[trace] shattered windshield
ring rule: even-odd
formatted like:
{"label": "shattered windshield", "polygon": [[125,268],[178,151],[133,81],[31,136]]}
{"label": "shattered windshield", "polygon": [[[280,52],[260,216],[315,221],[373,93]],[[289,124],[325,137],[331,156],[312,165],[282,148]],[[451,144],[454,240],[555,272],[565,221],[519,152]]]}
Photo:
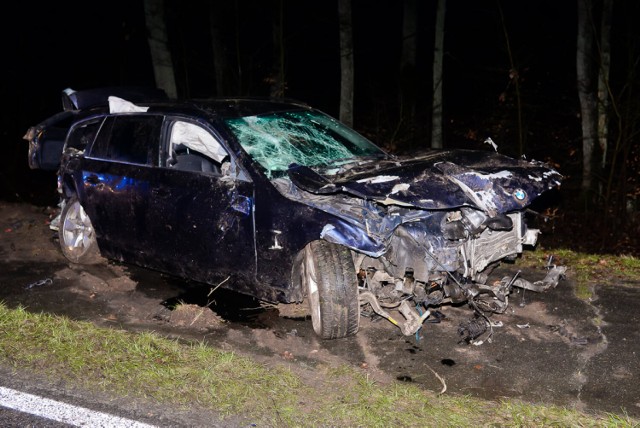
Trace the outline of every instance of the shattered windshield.
{"label": "shattered windshield", "polygon": [[340,122],[318,111],[301,110],[229,119],[225,121],[245,151],[263,167],[268,177],[273,178],[283,176],[292,163],[310,167],[338,167],[360,157],[385,156],[384,152],[368,140]]}

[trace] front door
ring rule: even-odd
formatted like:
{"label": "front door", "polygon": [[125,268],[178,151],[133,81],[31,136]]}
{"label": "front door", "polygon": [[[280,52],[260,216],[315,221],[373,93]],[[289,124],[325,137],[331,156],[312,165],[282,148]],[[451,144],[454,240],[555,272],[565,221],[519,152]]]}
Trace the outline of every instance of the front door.
{"label": "front door", "polygon": [[251,280],[255,273],[255,262],[253,212],[253,183],[228,169],[232,161],[225,149],[209,131],[199,125],[182,121],[175,121],[166,134],[169,140],[166,145],[169,155],[164,165],[159,168],[149,191],[148,232],[153,238],[156,246],[158,259],[164,267],[170,267],[173,272],[181,276],[211,283],[217,282],[220,277],[236,274]]}

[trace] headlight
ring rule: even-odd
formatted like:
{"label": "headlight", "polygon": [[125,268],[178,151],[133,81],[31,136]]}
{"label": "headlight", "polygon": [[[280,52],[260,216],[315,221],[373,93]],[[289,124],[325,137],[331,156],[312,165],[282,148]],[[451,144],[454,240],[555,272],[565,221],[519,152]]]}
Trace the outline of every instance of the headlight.
{"label": "headlight", "polygon": [[459,211],[449,212],[443,219],[441,223],[441,230],[445,238],[452,240],[459,240],[468,238],[470,236],[478,235],[488,228],[492,230],[511,230],[513,223],[511,219],[505,214],[501,214],[494,217],[488,217],[484,212],[466,207],[462,207]]}

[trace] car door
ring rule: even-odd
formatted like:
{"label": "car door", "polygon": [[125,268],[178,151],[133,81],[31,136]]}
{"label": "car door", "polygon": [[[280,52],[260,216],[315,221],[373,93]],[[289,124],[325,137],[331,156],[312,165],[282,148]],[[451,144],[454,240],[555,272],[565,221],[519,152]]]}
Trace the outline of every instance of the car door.
{"label": "car door", "polygon": [[82,164],[83,204],[92,221],[100,249],[108,256],[130,262],[144,264],[152,254],[150,247],[153,243],[146,224],[148,216],[151,183],[158,165],[160,135],[164,118],[163,115],[127,114],[107,117],[101,127]]}
{"label": "car door", "polygon": [[182,120],[167,121],[165,146],[168,154],[164,163],[159,169],[150,189],[150,209],[147,213],[147,223],[157,251],[157,260],[162,262],[163,268],[171,267],[172,272],[181,276],[211,283],[219,280],[221,276],[237,274],[251,282],[255,272],[254,229],[253,224],[253,183],[236,169],[235,163],[217,137],[202,125]]}

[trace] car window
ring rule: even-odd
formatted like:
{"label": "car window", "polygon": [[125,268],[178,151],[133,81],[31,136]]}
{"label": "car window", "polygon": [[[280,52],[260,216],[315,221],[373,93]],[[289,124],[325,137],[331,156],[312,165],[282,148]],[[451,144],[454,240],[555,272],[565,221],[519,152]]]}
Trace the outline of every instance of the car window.
{"label": "car window", "polygon": [[261,165],[271,179],[280,176],[294,163],[305,166],[338,166],[340,161],[346,161],[363,156],[383,156],[384,152],[368,140],[340,122],[319,111],[298,111],[280,112],[267,115],[233,118],[225,121],[245,151]]}
{"label": "car window", "polygon": [[228,153],[224,148],[210,132],[196,124],[183,121],[176,121],[172,126],[170,136],[170,156],[167,162],[167,166],[179,170],[209,173],[220,175],[226,175],[230,166]]}
{"label": "car window", "polygon": [[173,125],[171,133],[171,150],[175,152],[185,149],[200,153],[220,163],[228,156],[227,152],[211,133],[196,124],[180,121]]}
{"label": "car window", "polygon": [[84,122],[75,126],[69,136],[66,143],[66,147],[82,151],[94,140],[97,133],[102,122],[103,118],[102,118]]}
{"label": "car window", "polygon": [[149,115],[126,115],[108,117],[101,128],[90,152],[91,157],[138,164],[145,164],[154,165],[158,159],[160,135],[163,120],[163,116]]}

